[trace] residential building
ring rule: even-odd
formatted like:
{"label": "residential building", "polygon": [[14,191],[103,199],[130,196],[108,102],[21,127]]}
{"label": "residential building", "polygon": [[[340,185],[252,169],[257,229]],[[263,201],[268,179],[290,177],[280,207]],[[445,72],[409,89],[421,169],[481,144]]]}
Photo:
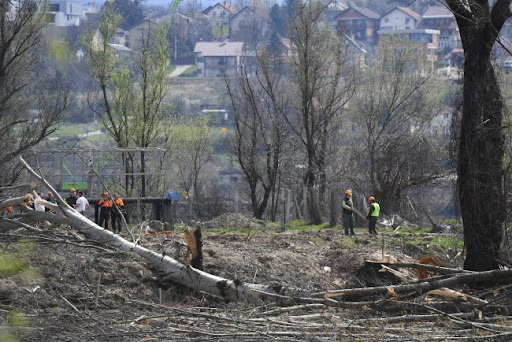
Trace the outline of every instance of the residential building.
{"label": "residential building", "polygon": [[384,15],[380,18],[380,31],[392,30],[396,31],[409,30],[415,29],[417,25],[421,19],[421,16],[416,12],[406,7],[398,6],[389,12]]}
{"label": "residential building", "polygon": [[339,1],[334,1],[336,2],[329,1],[325,10],[323,11],[322,16],[322,20],[326,22],[335,30],[336,30],[337,26],[337,22],[336,17],[342,12],[348,9],[349,5],[345,2]]}
{"label": "residential building", "polygon": [[82,5],[81,1],[53,0],[49,0],[47,3],[41,4],[47,6],[44,10],[48,18],[50,24],[57,26],[80,26],[80,17],[82,14]]}
{"label": "residential building", "polygon": [[229,26],[231,19],[238,11],[236,7],[231,4],[227,2],[218,3],[209,7],[203,11],[203,14],[208,15],[209,21],[212,26]]}
{"label": "residential building", "polygon": [[379,36],[378,51],[379,55],[388,54],[396,54],[398,50],[405,53],[411,64],[411,69],[415,69],[419,73],[427,72],[432,70],[437,60],[437,40],[440,33],[440,30],[418,29],[412,29],[410,30],[402,30],[398,31],[382,30],[378,32]]}
{"label": "residential building", "polygon": [[266,41],[268,38],[270,24],[269,23],[269,13],[267,7],[255,6],[246,6],[232,16],[230,24],[230,40],[243,41],[255,47],[258,42]]}
{"label": "residential building", "polygon": [[127,32],[124,30],[120,28],[117,28],[115,33],[113,39],[112,43],[115,44],[122,45],[126,45],[127,37]]}
{"label": "residential building", "polygon": [[118,44],[108,43],[109,47],[114,51],[117,56],[122,57],[127,57],[131,55],[131,49],[122,44]]}
{"label": "residential building", "polygon": [[377,31],[379,27],[379,23],[380,15],[367,8],[352,6],[351,7],[342,12],[335,17],[337,23],[336,27],[339,36],[345,34],[353,39],[373,45],[377,44]]}
{"label": "residential building", "polygon": [[462,48],[462,45],[457,23],[453,14],[449,9],[444,6],[431,6],[424,13],[420,22],[417,26],[417,29],[424,29],[439,30],[440,32],[437,46],[438,50],[447,50],[447,52],[452,50]]}
{"label": "residential building", "polygon": [[158,19],[146,18],[141,22],[128,29],[128,39],[127,46],[133,51],[140,51],[143,44],[162,22],[162,19]]}
{"label": "residential building", "polygon": [[197,42],[194,51],[196,57],[197,73],[198,76],[209,77],[222,77],[227,72],[232,71],[242,63],[243,58],[245,55],[244,42]]}

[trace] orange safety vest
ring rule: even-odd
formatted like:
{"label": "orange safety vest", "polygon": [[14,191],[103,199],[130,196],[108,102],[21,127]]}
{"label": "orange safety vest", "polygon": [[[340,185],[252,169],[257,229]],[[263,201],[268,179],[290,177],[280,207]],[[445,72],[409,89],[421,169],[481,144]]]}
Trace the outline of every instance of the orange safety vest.
{"label": "orange safety vest", "polygon": [[109,200],[105,201],[103,199],[99,201],[98,204],[101,207],[112,207],[112,201]]}

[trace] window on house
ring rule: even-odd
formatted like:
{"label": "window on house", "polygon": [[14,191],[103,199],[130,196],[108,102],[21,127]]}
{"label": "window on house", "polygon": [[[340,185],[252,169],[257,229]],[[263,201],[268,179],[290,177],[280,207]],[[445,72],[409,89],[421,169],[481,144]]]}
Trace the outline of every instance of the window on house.
{"label": "window on house", "polygon": [[389,18],[385,18],[384,21],[385,23],[389,23]]}
{"label": "window on house", "polygon": [[405,23],[408,24],[410,23],[410,18],[405,18]]}
{"label": "window on house", "polygon": [[[70,4],[70,13],[74,12],[73,11],[72,8],[72,4]],[[69,20],[69,19],[68,18],[68,20]]]}
{"label": "window on house", "polygon": [[72,16],[68,15],[67,16],[67,21],[70,21],[70,17]]}
{"label": "window on house", "polygon": [[60,10],[60,5],[58,4],[49,4],[49,7],[48,8],[50,12],[59,12]]}

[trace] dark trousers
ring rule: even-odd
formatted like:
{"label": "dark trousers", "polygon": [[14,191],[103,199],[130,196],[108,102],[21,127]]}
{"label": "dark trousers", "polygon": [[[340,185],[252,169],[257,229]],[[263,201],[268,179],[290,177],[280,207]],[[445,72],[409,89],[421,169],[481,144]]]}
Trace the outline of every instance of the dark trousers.
{"label": "dark trousers", "polygon": [[119,232],[121,232],[121,227],[122,229],[121,222],[121,214],[118,214],[114,212],[112,212],[111,215],[111,221],[112,231],[116,233],[116,229]]}
{"label": "dark trousers", "polygon": [[376,229],[377,217],[371,217],[370,216],[368,226],[370,235],[371,234],[377,234]]}
{"label": "dark trousers", "polygon": [[101,226],[105,225],[105,227],[103,228],[108,229],[109,227],[109,215],[101,215],[100,213],[99,221],[98,225]]}
{"label": "dark trousers", "polygon": [[354,222],[354,218],[352,213],[343,213],[343,223],[345,234],[345,235],[349,235],[349,228],[350,230],[350,234],[352,235],[356,234],[354,232],[354,227],[355,223]]}

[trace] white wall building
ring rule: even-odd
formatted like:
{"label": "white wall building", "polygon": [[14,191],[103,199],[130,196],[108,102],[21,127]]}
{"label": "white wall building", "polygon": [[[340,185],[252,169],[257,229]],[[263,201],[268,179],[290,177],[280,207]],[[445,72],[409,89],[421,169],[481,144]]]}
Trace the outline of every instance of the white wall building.
{"label": "white wall building", "polygon": [[82,14],[82,5],[81,1],[52,0],[49,0],[47,6],[46,13],[48,13],[50,23],[56,26],[80,26],[80,17]]}
{"label": "white wall building", "polygon": [[410,30],[415,29],[417,25],[421,18],[419,14],[414,11],[410,9],[405,7],[398,6],[380,18],[380,30],[383,31],[394,30],[392,31]]}

